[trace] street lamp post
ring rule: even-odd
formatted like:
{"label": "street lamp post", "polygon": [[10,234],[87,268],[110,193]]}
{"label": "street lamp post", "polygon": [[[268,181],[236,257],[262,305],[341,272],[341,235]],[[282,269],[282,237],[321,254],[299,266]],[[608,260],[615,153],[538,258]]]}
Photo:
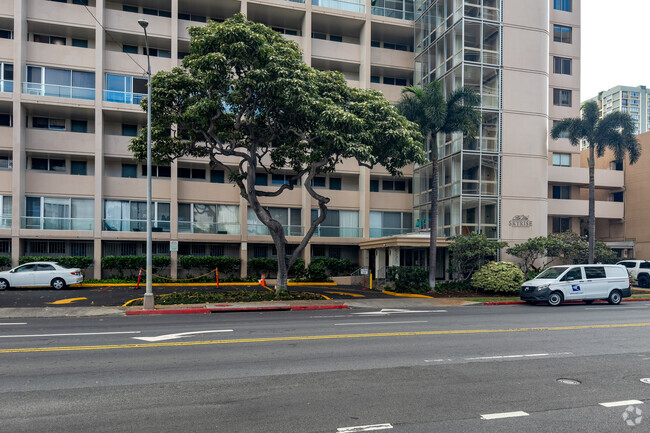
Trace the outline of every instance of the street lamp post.
{"label": "street lamp post", "polygon": [[148,90],[147,99],[147,193],[146,230],[147,234],[146,241],[146,289],[143,301],[143,308],[146,310],[154,309],[154,298],[152,288],[152,191],[151,168],[151,98],[152,91],[151,80],[151,75],[150,54],[148,44],[147,30],[148,22],[146,19],[139,19],[138,24],[143,28],[145,37],[145,45],[147,57]]}

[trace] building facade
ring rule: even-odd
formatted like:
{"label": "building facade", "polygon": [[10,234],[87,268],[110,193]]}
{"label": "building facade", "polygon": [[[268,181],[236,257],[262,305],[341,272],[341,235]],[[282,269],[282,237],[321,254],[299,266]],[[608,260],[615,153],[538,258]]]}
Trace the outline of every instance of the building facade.
{"label": "building facade", "polygon": [[634,122],[635,126],[635,134],[644,133],[650,131],[650,95],[645,86],[638,86],[634,87],[628,86],[617,86],[601,92],[596,96],[590,99],[598,103],[601,118],[608,114],[615,112],[623,112],[628,113]]}

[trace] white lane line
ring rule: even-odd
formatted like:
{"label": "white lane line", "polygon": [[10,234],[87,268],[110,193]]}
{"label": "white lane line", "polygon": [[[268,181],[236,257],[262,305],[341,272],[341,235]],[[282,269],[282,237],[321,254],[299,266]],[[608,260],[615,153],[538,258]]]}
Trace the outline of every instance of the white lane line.
{"label": "white lane line", "polygon": [[627,401],[608,402],[602,403],[598,403],[602,406],[607,407],[611,407],[626,406],[633,405],[644,404],[644,402],[637,400],[625,400]]}
{"label": "white lane line", "polygon": [[70,333],[48,334],[34,334],[12,335],[0,335],[0,338],[21,338],[44,337],[48,337],[71,336],[81,336],[104,335],[131,334],[137,334],[142,332],[140,331],[122,331],[120,332],[106,332],[84,333]]}
{"label": "white lane line", "polygon": [[529,414],[525,412],[521,411],[514,411],[516,412],[497,413],[489,414],[485,414],[481,415],[481,419],[486,420],[500,419],[507,418],[518,417],[529,416]]}
{"label": "white lane line", "polygon": [[394,427],[390,424],[386,423],[387,424],[381,424],[361,426],[345,427],[338,428],[336,432],[343,433],[350,433],[368,431],[383,430],[387,429],[391,429]]}
{"label": "white lane line", "polygon": [[0,326],[15,325],[25,325],[28,323],[24,322],[18,322],[16,323],[0,323]]}
{"label": "white lane line", "polygon": [[527,354],[507,355],[485,356],[481,357],[477,357],[463,358],[466,360],[485,360],[506,359],[525,358],[540,357],[560,355],[565,355],[574,354],[571,352],[561,352],[559,353],[545,353]]}
{"label": "white lane line", "polygon": [[444,361],[450,362],[454,360],[452,359],[435,359],[431,360],[425,360],[423,361],[428,363],[432,362],[446,362]]}
{"label": "white lane line", "polygon": [[337,323],[333,325],[338,326],[343,326],[364,325],[374,325],[395,324],[400,324],[421,323],[426,323],[429,321],[396,321],[392,322],[370,322],[348,323]]}
{"label": "white lane line", "polygon": [[358,315],[366,316],[383,315],[397,314],[412,313],[444,313],[448,310],[419,310],[397,309],[383,309],[379,311],[367,312],[353,313],[351,314]]}
{"label": "white lane line", "polygon": [[150,342],[154,342],[168,340],[177,339],[190,336],[197,334],[219,333],[232,332],[234,331],[231,329],[226,329],[222,330],[216,330],[194,331],[181,333],[169,334],[151,337],[133,337],[131,338]]}

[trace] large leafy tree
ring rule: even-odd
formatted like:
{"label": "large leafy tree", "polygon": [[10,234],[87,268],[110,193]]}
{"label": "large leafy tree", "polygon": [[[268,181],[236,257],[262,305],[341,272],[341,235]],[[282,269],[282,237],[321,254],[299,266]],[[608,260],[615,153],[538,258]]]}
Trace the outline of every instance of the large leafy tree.
{"label": "large leafy tree", "polygon": [[[152,79],[152,153],[157,163],[166,163],[185,155],[208,158],[211,166],[225,171],[259,219],[269,230],[278,254],[278,292],[286,291],[287,272],[304,249],[320,223],[326,219],[329,198],[312,189],[312,180],[317,175],[334,171],[336,165],[346,158],[355,159],[360,165],[371,167],[381,163],[392,175],[401,175],[400,168],[410,163],[423,161],[422,139],[416,125],[405,119],[379,92],[350,88],[340,73],[316,71],[302,61],[298,46],[265,26],[248,20],[240,14],[222,23],[210,22],[206,26],[190,28],[191,43],[190,54],[183,59],[182,65],[169,72],[159,72]],[[284,191],[292,189],[300,181],[319,205],[319,216],[311,224],[299,245],[289,257],[285,229],[261,203],[261,199],[280,196]],[[279,186],[263,187],[255,185],[255,172],[289,174],[290,181]],[[131,148],[140,160],[146,155],[146,135],[142,134],[132,141]]]}
{"label": "large leafy tree", "polygon": [[641,148],[634,134],[634,122],[627,113],[613,112],[599,119],[599,109],[596,101],[588,101],[583,104],[581,118],[568,118],[561,120],[555,124],[551,131],[552,138],[557,139],[566,134],[572,145],[577,146],[583,141],[588,145],[589,194],[588,211],[588,264],[594,263],[595,233],[596,229],[595,216],[595,183],[594,179],[596,155],[602,158],[607,148],[612,151],[617,161],[621,161],[628,155],[630,164],[634,164],[640,158]]}
{"label": "large leafy tree", "polygon": [[432,170],[431,189],[431,203],[429,219],[430,234],[429,265],[428,279],[430,287],[435,287],[435,273],[437,250],[438,182],[438,150],[436,140],[438,133],[453,133],[460,132],[464,134],[466,140],[473,140],[481,122],[481,115],[478,109],[480,102],[480,96],[474,89],[467,87],[459,88],[445,97],[442,83],[434,80],[421,88],[414,86],[405,87],[402,92],[402,98],[398,104],[398,111],[408,119],[419,125],[421,133],[429,140],[431,151],[430,161]]}

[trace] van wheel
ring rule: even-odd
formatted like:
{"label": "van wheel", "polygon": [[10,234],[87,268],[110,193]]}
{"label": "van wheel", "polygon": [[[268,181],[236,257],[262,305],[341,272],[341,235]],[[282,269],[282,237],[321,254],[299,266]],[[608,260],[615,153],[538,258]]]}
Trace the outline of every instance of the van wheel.
{"label": "van wheel", "polygon": [[555,291],[550,294],[548,301],[549,305],[553,306],[557,306],[561,304],[563,300],[563,295],[559,292]]}
{"label": "van wheel", "polygon": [[585,302],[584,300],[585,304],[590,305],[595,301],[593,300],[585,300]]}
{"label": "van wheel", "polygon": [[639,287],[647,288],[650,284],[650,279],[647,275],[643,275],[638,278],[638,283]]}
{"label": "van wheel", "polygon": [[56,278],[52,280],[51,285],[52,288],[58,290],[62,289],[66,287],[66,285],[65,281],[61,278]]}
{"label": "van wheel", "polygon": [[608,302],[613,305],[617,305],[621,303],[621,295],[620,291],[617,290],[613,290],[610,294],[608,298]]}

